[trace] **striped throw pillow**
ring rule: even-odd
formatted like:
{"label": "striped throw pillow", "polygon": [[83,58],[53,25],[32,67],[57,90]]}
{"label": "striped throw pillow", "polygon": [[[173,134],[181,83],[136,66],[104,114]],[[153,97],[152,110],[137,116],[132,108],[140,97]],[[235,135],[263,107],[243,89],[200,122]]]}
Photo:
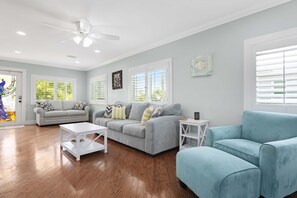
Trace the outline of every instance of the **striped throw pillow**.
{"label": "striped throw pillow", "polygon": [[146,108],[142,116],[141,123],[142,124],[144,125],[146,121],[148,121],[151,117],[151,116],[154,111],[154,106],[150,105],[150,106]]}
{"label": "striped throw pillow", "polygon": [[113,105],[108,105],[107,104],[106,109],[104,113],[104,116],[102,117],[107,118],[112,118],[112,108],[113,106],[118,107],[122,107],[122,105],[120,104],[116,105],[112,104]]}
{"label": "striped throw pillow", "polygon": [[112,114],[111,118],[114,119],[122,120],[126,119],[126,112],[125,114],[126,110],[126,106],[113,106],[112,109]]}
{"label": "striped throw pillow", "polygon": [[155,118],[161,116],[162,112],[163,112],[163,108],[160,106],[156,106],[151,116],[151,118]]}

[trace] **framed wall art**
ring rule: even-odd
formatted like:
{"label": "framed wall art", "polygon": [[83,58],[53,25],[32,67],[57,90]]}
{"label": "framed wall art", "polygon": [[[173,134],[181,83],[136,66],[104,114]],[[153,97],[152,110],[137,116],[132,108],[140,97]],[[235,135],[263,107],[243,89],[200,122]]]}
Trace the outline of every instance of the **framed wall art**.
{"label": "framed wall art", "polygon": [[207,76],[212,75],[212,54],[208,54],[206,55],[202,55],[196,56],[196,57],[192,59],[191,64],[191,75],[192,77],[201,76]]}
{"label": "framed wall art", "polygon": [[122,75],[122,70],[118,70],[120,71],[113,72],[112,75],[112,89],[121,89],[123,88]]}

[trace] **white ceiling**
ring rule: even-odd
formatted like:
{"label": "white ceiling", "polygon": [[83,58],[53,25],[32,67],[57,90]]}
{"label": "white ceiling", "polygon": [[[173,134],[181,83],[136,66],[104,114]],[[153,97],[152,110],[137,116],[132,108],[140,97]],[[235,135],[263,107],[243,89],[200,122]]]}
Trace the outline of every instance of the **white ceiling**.
{"label": "white ceiling", "polygon": [[[52,66],[83,70],[87,70],[101,66],[129,56],[161,45],[227,22],[289,1],[288,0],[180,0],[0,0],[0,59],[17,61]],[[85,48],[78,46],[71,40],[60,42],[73,36],[73,34],[50,28],[41,23],[46,22],[67,28],[74,28],[73,22],[82,18],[87,18],[92,24],[96,26],[92,31],[103,33],[119,35],[122,38],[118,41],[106,40],[97,40],[90,48]],[[25,36],[18,36],[15,31],[23,31],[28,34]],[[78,56],[75,59],[67,57],[67,55]],[[99,54],[94,53],[95,49],[101,50]],[[21,51],[21,54],[14,53],[15,50]],[[79,60],[79,64],[74,63]]]}

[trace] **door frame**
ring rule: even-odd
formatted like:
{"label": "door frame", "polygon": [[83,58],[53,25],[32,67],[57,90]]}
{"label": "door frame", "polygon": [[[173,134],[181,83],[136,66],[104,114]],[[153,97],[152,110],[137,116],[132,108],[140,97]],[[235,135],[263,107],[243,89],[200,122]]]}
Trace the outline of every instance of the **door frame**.
{"label": "door frame", "polygon": [[26,69],[11,67],[4,66],[0,66],[0,70],[10,71],[13,72],[17,72],[21,73],[22,83],[22,115],[21,124],[25,124],[26,120],[26,111],[27,97],[26,93],[28,92],[26,91],[27,85],[27,71]]}

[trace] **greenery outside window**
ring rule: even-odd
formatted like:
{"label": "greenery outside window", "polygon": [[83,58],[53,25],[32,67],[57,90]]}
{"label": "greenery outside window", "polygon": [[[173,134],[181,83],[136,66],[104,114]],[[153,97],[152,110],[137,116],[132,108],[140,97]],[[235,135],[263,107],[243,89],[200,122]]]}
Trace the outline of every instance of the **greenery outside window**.
{"label": "greenery outside window", "polygon": [[32,92],[31,97],[32,104],[39,100],[75,100],[76,96],[76,79],[64,78],[50,76],[46,76],[32,75],[31,84],[32,82],[31,89],[32,87],[31,94]]}

